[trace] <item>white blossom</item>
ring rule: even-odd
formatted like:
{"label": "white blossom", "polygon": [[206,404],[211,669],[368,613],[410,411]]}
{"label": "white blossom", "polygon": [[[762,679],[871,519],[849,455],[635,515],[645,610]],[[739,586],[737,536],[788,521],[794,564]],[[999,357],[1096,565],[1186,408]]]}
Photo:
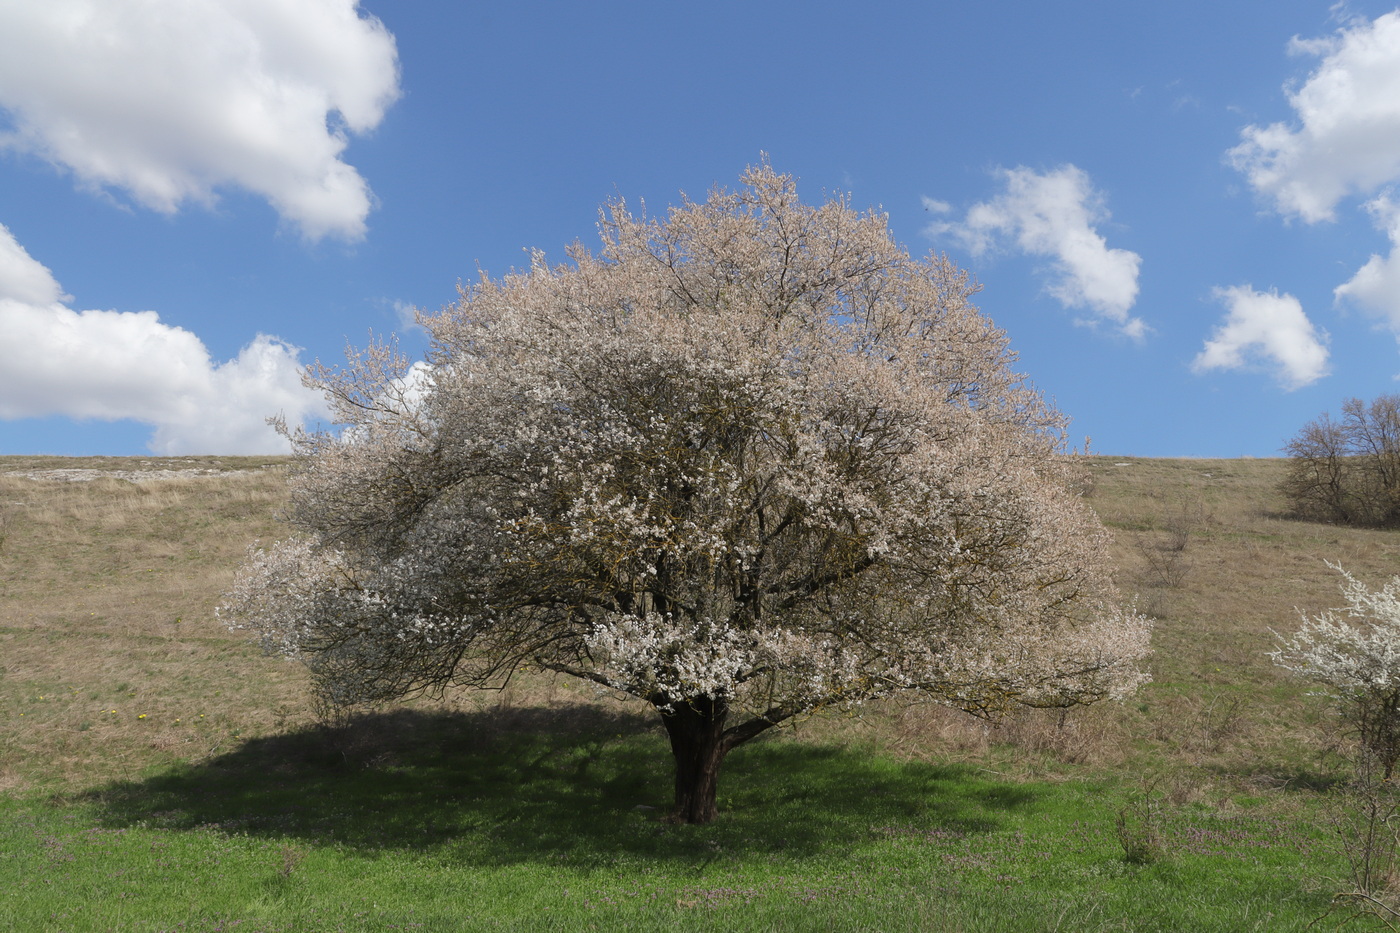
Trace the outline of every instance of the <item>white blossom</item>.
{"label": "white blossom", "polygon": [[748,170],[743,188],[673,208],[663,220],[635,216],[620,202],[602,216],[599,254],[575,246],[562,266],[534,253],[529,269],[464,287],[458,304],[422,321],[433,338],[431,379],[414,381],[412,404],[402,397],[411,367],[390,347],[371,347],[340,371],[313,371],[345,426],[339,434],[298,435],[290,517],[301,536],[256,557],[243,572],[226,611],[274,649],[305,660],[334,697],[371,701],[452,684],[497,684],[521,667],[565,672],[647,699],[674,725],[690,709],[752,716],[723,734],[735,744],[788,717],[906,689],[988,716],[1015,704],[1065,705],[1124,695],[1141,683],[1150,627],[1120,603],[1103,562],[1109,537],[1074,490],[1079,468],[1063,451],[1065,420],[1016,374],[1006,337],[970,303],[977,286],[941,256],[917,262],[890,238],[883,215],[855,213],[840,199],[812,208],[798,202],[793,181],[764,165]]}
{"label": "white blossom", "polygon": [[1326,610],[1314,616],[1303,615],[1302,625],[1291,637],[1278,636],[1279,648],[1269,654],[1279,666],[1303,678],[1343,691],[1368,690],[1400,692],[1400,577],[1394,578],[1379,590],[1372,590],[1338,565],[1328,563],[1344,577],[1340,588],[1347,605],[1343,608]]}
{"label": "white blossom", "polygon": [[1387,780],[1400,760],[1400,577],[1393,578],[1379,590],[1372,590],[1336,564],[1327,564],[1343,576],[1341,588],[1346,607],[1329,609],[1311,617],[1305,614],[1298,630],[1289,637],[1276,635],[1279,648],[1269,654],[1276,664],[1298,676],[1320,685],[1339,703],[1343,717],[1356,732],[1365,751],[1376,756]]}

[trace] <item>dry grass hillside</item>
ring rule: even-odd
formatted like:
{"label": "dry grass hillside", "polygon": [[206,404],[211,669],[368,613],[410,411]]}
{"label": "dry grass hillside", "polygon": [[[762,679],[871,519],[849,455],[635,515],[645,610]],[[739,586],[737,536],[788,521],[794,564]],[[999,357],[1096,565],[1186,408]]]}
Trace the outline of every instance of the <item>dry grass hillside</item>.
{"label": "dry grass hillside", "polygon": [[1318,755],[1336,736],[1325,704],[1276,668],[1265,655],[1273,645],[1271,630],[1286,631],[1298,625],[1300,609],[1311,612],[1339,604],[1338,575],[1326,562],[1339,563],[1361,579],[1375,585],[1400,572],[1400,535],[1292,520],[1277,489],[1288,464],[1282,459],[1204,460],[1156,460],[1100,457],[1092,460],[1093,487],[1089,499],[1116,538],[1114,558],[1121,589],[1137,596],[1141,608],[1155,618],[1153,683],[1140,698],[1137,737],[1159,741],[1158,755],[1198,761],[1230,773],[1287,776],[1292,769],[1318,767]]}
{"label": "dry grass hillside", "polygon": [[[285,463],[272,458],[86,459],[3,457],[0,471],[0,791],[70,790],[113,778],[135,778],[179,761],[201,761],[250,738],[310,720],[301,669],[264,656],[214,619],[213,608],[250,543],[276,537]],[[913,757],[974,756],[1002,774],[1081,769],[1136,774],[1189,771],[1213,781],[1277,786],[1304,783],[1328,771],[1327,747],[1334,733],[1322,702],[1276,671],[1266,656],[1271,631],[1296,624],[1295,608],[1318,609],[1338,603],[1337,576],[1324,561],[1340,562],[1364,581],[1377,583],[1400,571],[1400,535],[1289,520],[1275,489],[1286,463],[1279,460],[1158,460],[1095,457],[1089,500],[1114,532],[1119,584],[1157,621],[1152,684],[1124,707],[1032,716],[992,728],[925,706],[889,702],[852,719],[816,720],[795,727],[798,738],[872,741]],[[459,704],[592,702],[592,693],[564,684],[529,683],[502,697],[448,699]]]}
{"label": "dry grass hillside", "polygon": [[6,539],[0,547],[0,700],[6,713],[0,728],[0,787],[64,786],[102,778],[134,776],[175,759],[196,759],[224,746],[234,737],[266,728],[278,709],[302,706],[303,679],[298,668],[268,660],[214,621],[213,608],[250,543],[280,534],[274,515],[283,494],[284,466],[268,458],[192,458],[176,460],[0,457],[0,514]]}

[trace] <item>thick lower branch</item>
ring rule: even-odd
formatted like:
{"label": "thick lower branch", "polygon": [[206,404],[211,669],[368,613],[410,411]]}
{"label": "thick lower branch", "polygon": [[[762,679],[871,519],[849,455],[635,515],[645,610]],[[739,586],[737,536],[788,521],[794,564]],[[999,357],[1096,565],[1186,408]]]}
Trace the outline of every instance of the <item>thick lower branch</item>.
{"label": "thick lower branch", "polygon": [[546,661],[537,658],[535,662],[542,669],[564,674],[592,682],[611,689],[620,689],[610,680],[599,672],[581,668],[577,668],[563,663]]}
{"label": "thick lower branch", "polygon": [[726,730],[723,735],[726,752],[756,737],[769,729],[798,714],[801,710],[784,707],[772,707],[761,715]]}

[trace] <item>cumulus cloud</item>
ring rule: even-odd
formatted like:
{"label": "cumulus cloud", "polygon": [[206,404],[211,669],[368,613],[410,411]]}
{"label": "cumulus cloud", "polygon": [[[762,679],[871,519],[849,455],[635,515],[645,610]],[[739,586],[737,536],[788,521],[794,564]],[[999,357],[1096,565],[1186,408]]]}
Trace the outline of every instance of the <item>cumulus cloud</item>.
{"label": "cumulus cloud", "polygon": [[161,454],[201,453],[242,454],[284,452],[287,443],[264,422],[267,416],[282,413],[292,423],[325,415],[324,399],[302,386],[296,348],[268,335],[259,335],[232,360],[217,364],[201,341],[189,331],[162,323],[154,311],[72,310],[52,273],[26,252],[6,227],[0,224],[0,419],[61,415],[78,418],[132,419],[154,426],[150,449]]}
{"label": "cumulus cloud", "polygon": [[125,192],[140,204],[169,214],[188,202],[212,205],[221,186],[237,186],[266,198],[279,213],[312,240],[331,235],[353,240],[363,236],[373,197],[363,177],[341,158],[350,134],[372,131],[400,93],[395,39],[378,20],[359,13],[356,0],[47,0],[0,3],[0,106],[9,111],[10,126],[0,125],[0,147],[32,153],[71,171],[83,185]]}
{"label": "cumulus cloud", "polygon": [[1349,301],[1383,320],[1393,333],[1400,335],[1400,204],[1387,195],[1369,201],[1367,207],[1379,227],[1387,233],[1392,245],[1388,257],[1373,253],[1369,260],[1351,279],[1334,289],[1334,297],[1338,302]]}
{"label": "cumulus cloud", "polygon": [[[1112,323],[1124,335],[1140,341],[1149,330],[1142,320],[1128,314],[1137,299],[1140,256],[1133,252],[1108,246],[1095,227],[1109,218],[1102,195],[1094,189],[1087,174],[1075,166],[1069,165],[1041,174],[1024,167],[997,172],[1005,190],[992,199],[972,206],[962,222],[935,222],[926,229],[931,236],[953,235],[974,255],[1006,247],[1051,260],[1052,278],[1046,289],[1066,308],[1088,310],[1099,320]],[[932,211],[947,208],[943,203],[925,199],[925,207]]]}
{"label": "cumulus cloud", "polygon": [[1321,58],[1315,72],[1287,95],[1297,118],[1295,124],[1248,125],[1242,132],[1242,142],[1227,154],[1235,167],[1245,174],[1252,186],[1286,216],[1298,216],[1308,223],[1334,219],[1337,202],[1350,195],[1365,195],[1400,179],[1400,13],[1399,9],[1370,21],[1354,21],[1329,38],[1292,41],[1293,53]]}
{"label": "cumulus cloud", "polygon": [[1255,291],[1249,284],[1214,289],[1214,297],[1227,307],[1227,315],[1192,363],[1193,371],[1244,369],[1262,363],[1272,368],[1280,383],[1290,390],[1303,387],[1327,375],[1328,354],[1324,334],[1320,334],[1305,314],[1299,301],[1293,295]]}

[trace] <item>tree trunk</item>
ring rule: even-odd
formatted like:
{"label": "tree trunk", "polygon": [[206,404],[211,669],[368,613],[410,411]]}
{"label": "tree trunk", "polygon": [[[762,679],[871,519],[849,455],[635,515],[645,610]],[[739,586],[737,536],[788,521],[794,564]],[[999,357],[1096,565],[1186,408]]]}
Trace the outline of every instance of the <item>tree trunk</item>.
{"label": "tree trunk", "polygon": [[673,822],[699,824],[711,822],[717,815],[716,797],[719,768],[731,745],[725,734],[725,722],[729,713],[725,700],[703,696],[674,702],[671,711],[662,711],[662,719],[668,734],[675,763],[675,804],[670,818]]}

